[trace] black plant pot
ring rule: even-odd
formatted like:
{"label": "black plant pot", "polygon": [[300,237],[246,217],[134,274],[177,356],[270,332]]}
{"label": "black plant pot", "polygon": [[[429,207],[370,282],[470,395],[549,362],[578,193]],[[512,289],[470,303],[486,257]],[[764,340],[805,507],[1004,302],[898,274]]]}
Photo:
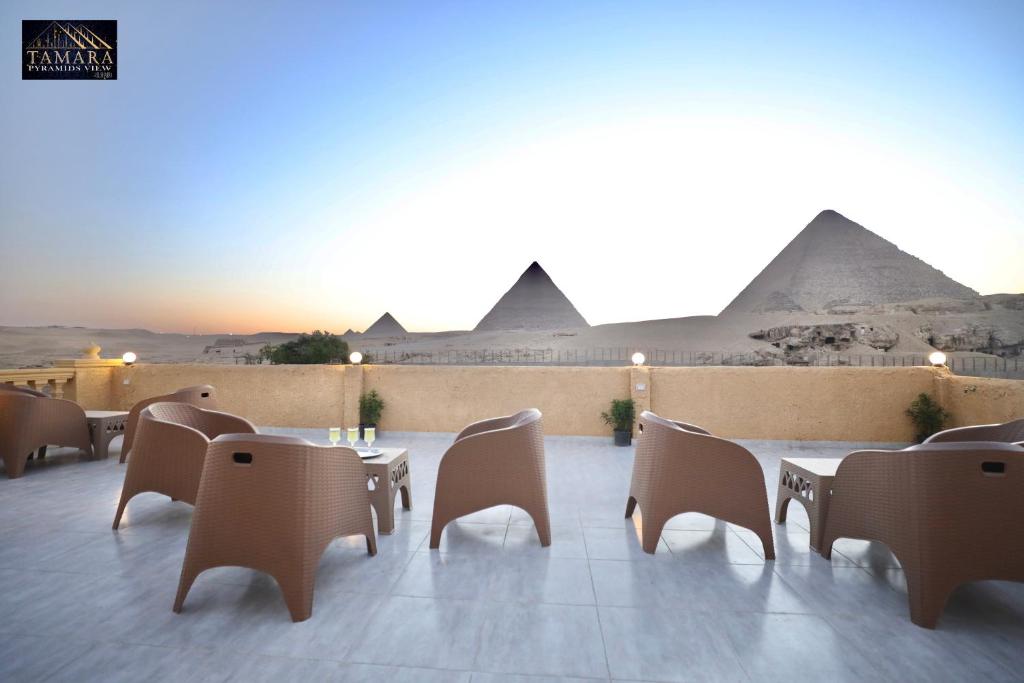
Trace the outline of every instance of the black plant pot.
{"label": "black plant pot", "polygon": [[[377,427],[376,423],[372,423],[368,424],[364,423],[359,423],[359,440],[365,440],[365,430],[367,427],[376,428]],[[375,433],[376,437],[379,439],[381,435],[379,428]]]}
{"label": "black plant pot", "polygon": [[627,430],[614,430],[614,445],[622,447],[627,447],[631,445],[631,431]]}

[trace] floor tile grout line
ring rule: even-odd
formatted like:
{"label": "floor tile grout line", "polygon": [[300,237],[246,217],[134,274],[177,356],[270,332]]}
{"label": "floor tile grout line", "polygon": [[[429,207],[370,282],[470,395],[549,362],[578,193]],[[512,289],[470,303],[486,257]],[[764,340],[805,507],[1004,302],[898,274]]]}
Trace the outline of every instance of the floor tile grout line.
{"label": "floor tile grout line", "polygon": [[599,631],[601,637],[602,649],[604,656],[606,671],[608,675],[608,679],[611,679],[611,670],[607,644],[605,634],[605,630],[602,623],[600,605],[597,598],[596,587],[593,577],[593,574],[590,560],[588,558],[587,562],[588,574],[590,577],[591,587],[594,599],[594,607],[597,619]]}

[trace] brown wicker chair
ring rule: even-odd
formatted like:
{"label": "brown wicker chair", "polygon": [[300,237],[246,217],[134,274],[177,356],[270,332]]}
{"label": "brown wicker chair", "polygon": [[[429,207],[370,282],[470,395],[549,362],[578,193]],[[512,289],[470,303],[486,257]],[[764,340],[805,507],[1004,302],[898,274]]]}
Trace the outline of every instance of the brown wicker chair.
{"label": "brown wicker chair", "polygon": [[126,460],[133,445],[138,425],[139,416],[142,410],[153,403],[164,402],[186,403],[207,410],[219,411],[215,388],[210,385],[199,385],[179,389],[168,395],[152,397],[138,402],[131,408],[126,424],[119,463],[123,464]]}
{"label": "brown wicker chair", "polygon": [[749,529],[758,535],[762,543],[766,560],[775,560],[771,521],[763,470],[752,454],[740,445],[711,435],[703,429],[665,419],[645,410],[639,417],[640,433],[637,443],[630,489],[625,516],[630,518],[638,504],[642,514],[642,548],[648,553],[654,554],[664,525],[674,516],[687,512],[700,512]]}
{"label": "brown wicker chair", "polygon": [[201,572],[219,566],[241,566],[268,573],[278,582],[293,621],[302,621],[311,617],[316,573],[321,556],[334,537],[365,534],[368,554],[376,555],[376,543],[364,464],[353,449],[342,447],[319,447],[297,437],[262,435],[227,435],[212,441],[207,456],[173,610],[179,613],[192,584]]}
{"label": "brown wicker chair", "polygon": [[1024,441],[1024,417],[1006,423],[960,427],[946,430],[936,433],[922,443],[969,442],[976,442],[981,441],[1011,443]]}
{"label": "brown wicker chair", "polygon": [[134,455],[129,461],[113,526],[117,530],[122,515],[129,500],[137,494],[150,491],[165,494],[176,500],[195,504],[207,449],[211,439],[224,434],[256,434],[256,428],[243,418],[224,413],[202,409],[186,403],[159,402],[149,405],[141,411]]}
{"label": "brown wicker chair", "polygon": [[906,578],[912,623],[934,629],[951,592],[960,584],[981,579],[1024,581],[1024,537],[1016,529],[1024,514],[1024,448],[1009,444],[982,442],[977,443],[932,443],[915,446],[902,451],[861,451],[850,454],[840,463],[833,485],[822,548],[824,557],[830,558],[834,540],[843,537],[877,541],[886,544],[900,562]]}
{"label": "brown wicker chair", "polygon": [[0,390],[0,456],[3,460],[8,477],[13,479],[22,476],[29,457],[38,449],[42,455],[47,444],[77,448],[92,456],[92,444],[84,410],[77,404],[68,400],[36,396],[24,391]]}
{"label": "brown wicker chair", "polygon": [[509,504],[522,508],[532,517],[542,546],[550,546],[550,524],[547,498],[546,473],[541,412],[535,409],[528,409],[512,415],[476,422],[463,429],[441,459],[438,469],[431,528],[430,549],[438,549],[443,528],[456,518],[497,505]]}

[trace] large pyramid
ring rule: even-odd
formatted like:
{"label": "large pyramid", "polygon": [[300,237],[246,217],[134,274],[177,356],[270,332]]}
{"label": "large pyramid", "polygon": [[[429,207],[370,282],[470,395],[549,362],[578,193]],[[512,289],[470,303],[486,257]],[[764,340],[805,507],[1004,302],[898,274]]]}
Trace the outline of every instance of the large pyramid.
{"label": "large pyramid", "polygon": [[408,333],[403,326],[389,313],[385,312],[382,316],[367,329],[363,334],[364,337],[376,337],[403,336]]}
{"label": "large pyramid", "polygon": [[901,250],[895,245],[834,211],[826,210],[815,217],[721,313],[824,312],[851,306],[867,306],[935,298],[970,299],[977,297],[977,292],[955,281],[923,261]]}
{"label": "large pyramid", "polygon": [[527,329],[558,329],[590,326],[539,264],[535,260],[522,274],[516,282],[499,300],[477,325],[473,331]]}

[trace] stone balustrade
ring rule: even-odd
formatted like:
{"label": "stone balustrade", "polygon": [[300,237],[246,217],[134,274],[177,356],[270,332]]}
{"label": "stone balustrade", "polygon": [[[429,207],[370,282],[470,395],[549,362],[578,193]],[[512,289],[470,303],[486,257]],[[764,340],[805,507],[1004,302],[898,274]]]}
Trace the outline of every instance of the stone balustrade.
{"label": "stone balustrade", "polygon": [[41,391],[45,391],[55,398],[63,398],[65,393],[65,385],[73,380],[75,376],[75,370],[71,368],[31,368],[27,369],[6,370],[0,369],[0,383],[12,384],[16,386],[26,387]]}

